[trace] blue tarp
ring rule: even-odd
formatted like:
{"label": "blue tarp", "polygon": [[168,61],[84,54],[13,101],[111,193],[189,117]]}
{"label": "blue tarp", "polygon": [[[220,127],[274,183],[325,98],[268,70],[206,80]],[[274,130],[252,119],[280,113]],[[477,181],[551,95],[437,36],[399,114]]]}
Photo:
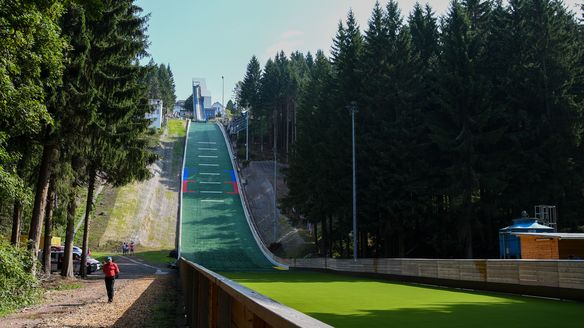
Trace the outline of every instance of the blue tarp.
{"label": "blue tarp", "polygon": [[538,223],[536,218],[520,218],[518,219],[514,219],[512,225],[501,229],[499,234],[500,250],[500,258],[511,259],[517,259],[521,258],[521,247],[519,237],[511,233],[524,232],[554,232],[553,228]]}
{"label": "blue tarp", "polygon": [[[513,225],[500,229],[501,232],[553,232],[554,229],[552,228],[538,223],[536,218],[522,218],[513,220]],[[539,230],[537,231],[530,231],[532,230]]]}

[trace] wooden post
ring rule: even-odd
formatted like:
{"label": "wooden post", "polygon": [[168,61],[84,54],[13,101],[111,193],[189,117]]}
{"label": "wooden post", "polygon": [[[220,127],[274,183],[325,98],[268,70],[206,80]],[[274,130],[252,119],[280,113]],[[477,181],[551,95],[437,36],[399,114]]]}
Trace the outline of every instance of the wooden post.
{"label": "wooden post", "polygon": [[196,327],[208,327],[209,321],[209,282],[208,278],[200,274],[198,274],[199,277],[197,287],[197,305],[195,311],[197,312],[197,316]]}
{"label": "wooden post", "polygon": [[231,323],[232,311],[231,306],[232,300],[230,296],[225,292],[221,289],[218,289],[218,314],[217,327],[221,328],[226,327],[231,327]]}

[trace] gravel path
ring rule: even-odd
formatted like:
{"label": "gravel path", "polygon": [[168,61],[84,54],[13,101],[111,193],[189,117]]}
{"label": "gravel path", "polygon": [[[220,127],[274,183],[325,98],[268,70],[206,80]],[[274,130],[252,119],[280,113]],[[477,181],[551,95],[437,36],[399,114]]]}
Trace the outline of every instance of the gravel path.
{"label": "gravel path", "polygon": [[113,303],[108,303],[102,274],[94,274],[87,280],[79,280],[83,286],[75,290],[48,291],[42,304],[26,309],[0,320],[0,327],[146,327],[175,326],[175,322],[152,322],[152,317],[156,315],[157,308],[162,300],[176,302],[175,295],[176,273],[142,263],[139,259],[119,257],[114,260],[120,267],[120,279],[116,280],[115,287],[115,295]]}

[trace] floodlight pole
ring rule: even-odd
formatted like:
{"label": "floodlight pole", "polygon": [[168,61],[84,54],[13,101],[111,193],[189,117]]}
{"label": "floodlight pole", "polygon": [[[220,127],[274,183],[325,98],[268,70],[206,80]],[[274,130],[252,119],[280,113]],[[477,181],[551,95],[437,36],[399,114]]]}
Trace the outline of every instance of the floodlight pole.
{"label": "floodlight pole", "polygon": [[222,101],[221,105],[223,108],[224,109],[225,109],[224,96],[224,76],[222,76]]}
{"label": "floodlight pole", "polygon": [[248,110],[246,114],[246,161],[249,161],[249,119],[250,111]]}
{"label": "floodlight pole", "polygon": [[356,193],[356,171],[355,148],[355,113],[357,110],[356,102],[352,101],[347,107],[351,113],[352,127],[352,205],[353,227],[353,257],[355,262],[357,259],[357,252],[358,248],[357,237],[357,228]]}
{"label": "floodlight pole", "polygon": [[274,182],[273,186],[274,190],[274,219],[273,232],[273,236],[274,244],[277,240],[277,224],[278,220],[277,203],[277,115],[277,111],[274,111],[274,167]]}

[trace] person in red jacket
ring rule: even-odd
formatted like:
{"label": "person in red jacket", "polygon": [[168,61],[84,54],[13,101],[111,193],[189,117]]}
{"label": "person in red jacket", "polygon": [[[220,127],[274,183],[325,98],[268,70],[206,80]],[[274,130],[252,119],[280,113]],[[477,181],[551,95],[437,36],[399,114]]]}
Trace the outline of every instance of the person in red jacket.
{"label": "person in red jacket", "polygon": [[120,271],[118,265],[114,263],[111,257],[107,257],[106,261],[103,265],[103,271],[105,275],[105,283],[108,297],[108,301],[110,304],[113,300],[114,294],[114,286],[115,280],[118,276]]}

